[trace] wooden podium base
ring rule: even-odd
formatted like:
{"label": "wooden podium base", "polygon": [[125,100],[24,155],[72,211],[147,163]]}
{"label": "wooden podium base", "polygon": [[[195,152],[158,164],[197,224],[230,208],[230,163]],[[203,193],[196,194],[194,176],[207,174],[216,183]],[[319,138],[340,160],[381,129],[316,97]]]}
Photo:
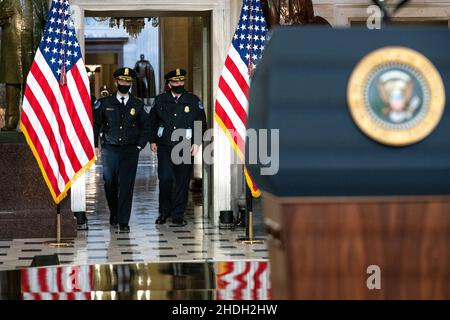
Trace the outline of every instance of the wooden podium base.
{"label": "wooden podium base", "polygon": [[[266,193],[263,197],[263,207],[269,239],[268,243],[272,268],[273,299],[450,299],[450,196],[384,197],[278,198]],[[380,288],[376,289],[378,279]]]}

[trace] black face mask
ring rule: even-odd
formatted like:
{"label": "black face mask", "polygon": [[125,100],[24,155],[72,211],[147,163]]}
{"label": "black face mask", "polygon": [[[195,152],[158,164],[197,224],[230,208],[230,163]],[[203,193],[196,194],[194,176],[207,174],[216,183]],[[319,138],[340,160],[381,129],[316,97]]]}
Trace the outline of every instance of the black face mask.
{"label": "black face mask", "polygon": [[179,94],[183,94],[181,93],[185,92],[185,89],[183,85],[181,86],[172,86],[171,89],[174,93]]}
{"label": "black face mask", "polygon": [[131,87],[130,85],[121,85],[119,83],[117,87],[119,92],[123,94],[127,94],[129,91]]}

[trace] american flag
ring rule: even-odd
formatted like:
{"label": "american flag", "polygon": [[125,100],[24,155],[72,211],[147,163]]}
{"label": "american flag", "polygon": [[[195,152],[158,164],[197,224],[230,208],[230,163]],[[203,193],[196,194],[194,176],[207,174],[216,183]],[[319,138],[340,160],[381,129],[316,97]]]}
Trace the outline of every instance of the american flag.
{"label": "american flag", "polygon": [[[215,119],[224,131],[234,149],[244,163],[246,130],[248,111],[248,95],[250,83],[250,76],[257,63],[261,57],[264,47],[267,35],[267,28],[266,21],[263,14],[260,0],[244,0],[239,22],[227,57],[225,63],[219,82],[215,106]],[[260,191],[252,179],[245,166],[244,171],[247,183],[254,197],[260,196]]]}
{"label": "american flag", "polygon": [[61,267],[28,268],[21,271],[22,300],[92,300],[94,291],[93,266],[73,266]]}
{"label": "american flag", "polygon": [[79,44],[76,37],[75,25],[71,15],[69,0],[53,0],[51,9],[48,15],[44,33],[27,78],[21,117],[21,128],[37,161],[47,185],[55,202],[59,203],[66,195],[73,181],[95,162],[93,136],[92,109],[90,99],[89,81],[82,58]]}
{"label": "american flag", "polygon": [[218,263],[216,290],[216,300],[270,300],[272,296],[272,292],[270,278],[270,266],[268,261],[230,261],[228,262],[222,262]]}

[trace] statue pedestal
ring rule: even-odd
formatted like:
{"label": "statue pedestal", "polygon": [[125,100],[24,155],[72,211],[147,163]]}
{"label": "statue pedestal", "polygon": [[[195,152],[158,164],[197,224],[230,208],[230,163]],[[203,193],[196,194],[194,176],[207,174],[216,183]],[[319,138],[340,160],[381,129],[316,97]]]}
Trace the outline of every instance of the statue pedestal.
{"label": "statue pedestal", "polygon": [[[56,206],[46,185],[36,161],[22,134],[17,132],[0,132],[0,239],[31,238],[56,238]],[[76,222],[70,209],[70,200],[69,195],[61,204],[61,213],[62,237],[76,237]]]}

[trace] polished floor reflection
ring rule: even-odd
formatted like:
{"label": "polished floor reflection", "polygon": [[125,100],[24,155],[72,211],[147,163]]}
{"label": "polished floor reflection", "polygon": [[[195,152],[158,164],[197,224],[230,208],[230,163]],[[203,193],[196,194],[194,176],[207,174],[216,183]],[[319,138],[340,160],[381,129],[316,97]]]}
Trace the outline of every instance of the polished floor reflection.
{"label": "polished floor reflection", "polygon": [[[43,244],[47,239],[16,239],[8,241],[0,241],[0,270],[11,270],[29,267],[34,257],[41,255],[57,254],[61,265],[82,265],[112,263],[138,263],[161,262],[202,261],[268,260],[268,252],[265,245],[244,245],[235,241],[238,237],[244,235],[244,229],[230,230],[221,230],[208,219],[203,217],[201,195],[191,191],[188,209],[186,215],[189,224],[185,227],[180,227],[169,224],[157,227],[154,223],[157,216],[157,206],[158,184],[155,158],[151,155],[148,146],[141,155],[136,182],[134,197],[132,217],[130,222],[131,234],[117,234],[115,229],[109,227],[109,215],[103,190],[102,167],[98,165],[87,173],[87,212],[89,220],[89,231],[79,231],[72,247],[55,249]],[[260,215],[256,215],[257,235],[262,237],[262,219]]]}
{"label": "polished floor reflection", "polygon": [[82,266],[30,268],[27,269],[0,272],[0,299],[41,300],[151,300],[174,299],[242,300],[266,300],[271,298],[270,271],[269,261],[228,261],[224,262],[159,263],[101,264]]}

